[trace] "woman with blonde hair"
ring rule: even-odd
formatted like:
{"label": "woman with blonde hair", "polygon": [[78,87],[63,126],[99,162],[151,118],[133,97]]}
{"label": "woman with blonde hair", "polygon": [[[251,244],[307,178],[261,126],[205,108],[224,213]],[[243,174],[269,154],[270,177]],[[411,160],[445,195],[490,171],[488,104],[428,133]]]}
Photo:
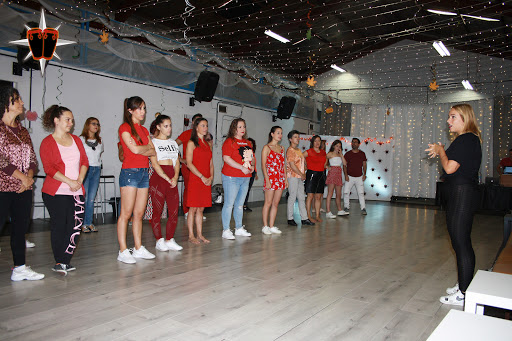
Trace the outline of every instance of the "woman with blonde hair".
{"label": "woman with blonde hair", "polygon": [[92,224],[94,209],[94,203],[100,180],[102,160],[101,159],[101,154],[103,153],[104,149],[100,135],[100,124],[98,119],[94,117],[89,117],[84,124],[84,126],[80,137],[83,143],[85,151],[87,155],[89,163],[89,167],[84,182],[85,194],[85,210],[84,223],[82,227],[82,232],[86,233],[93,232],[98,232],[97,228]]}
{"label": "woman with blonde hair", "polygon": [[449,113],[448,124],[450,132],[454,133],[456,137],[446,151],[441,143],[428,145],[427,151],[430,157],[439,156],[443,169],[444,193],[447,197],[446,214],[446,224],[457,259],[458,283],[453,287],[446,290],[448,295],[440,297],[441,303],[464,306],[464,294],[473,277],[475,265],[475,256],[471,241],[471,233],[474,213],[476,208],[476,201],[478,197],[478,174],[481,162],[482,153],[481,148],[481,136],[472,107],[467,104],[459,104],[452,107]]}

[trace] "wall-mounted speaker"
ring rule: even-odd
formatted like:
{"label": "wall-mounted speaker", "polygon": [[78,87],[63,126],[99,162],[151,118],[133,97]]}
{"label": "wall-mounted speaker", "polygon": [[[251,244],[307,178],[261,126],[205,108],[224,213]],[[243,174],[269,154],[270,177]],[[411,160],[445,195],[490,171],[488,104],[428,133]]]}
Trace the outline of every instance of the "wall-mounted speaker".
{"label": "wall-mounted speaker", "polygon": [[219,75],[213,72],[209,71],[204,71],[200,73],[200,74],[195,86],[194,96],[195,100],[201,102],[203,101],[208,102],[212,101],[214,95],[218,84],[219,79]]}
{"label": "wall-mounted speaker", "polygon": [[277,109],[277,118],[282,119],[288,119],[290,118],[293,111],[296,103],[296,99],[294,97],[286,96],[281,98],[279,105]]}

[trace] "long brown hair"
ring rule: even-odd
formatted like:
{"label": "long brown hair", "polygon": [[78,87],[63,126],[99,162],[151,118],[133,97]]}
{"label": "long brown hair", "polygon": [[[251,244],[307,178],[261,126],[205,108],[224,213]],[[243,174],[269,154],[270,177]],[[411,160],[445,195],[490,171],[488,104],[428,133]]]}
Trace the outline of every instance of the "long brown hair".
{"label": "long brown hair", "polygon": [[273,126],[270,131],[268,135],[268,143],[272,142],[273,139],[272,134],[276,132],[277,129],[281,129],[281,130],[283,129],[279,126]]}
{"label": "long brown hair", "polygon": [[133,96],[124,100],[124,106],[123,111],[124,109],[123,121],[124,123],[128,123],[131,129],[131,135],[135,137],[135,138],[138,142],[142,143],[142,141],[139,135],[136,130],[132,120],[131,114],[128,110],[135,110],[142,107],[143,104],[145,104],[144,100],[141,97],[137,96]]}
{"label": "long brown hair", "polygon": [[192,141],[197,148],[199,145],[199,137],[197,132],[197,128],[200,123],[200,122],[205,121],[208,123],[208,121],[206,118],[200,117],[202,118],[197,118],[193,123],[190,141]]}
{"label": "long brown hair", "polygon": [[80,135],[81,137],[82,135],[85,139],[86,141],[89,137],[89,126],[93,121],[97,121],[98,123],[98,129],[96,133],[95,132],[94,137],[100,144],[102,143],[101,140],[100,134],[101,128],[99,124],[99,120],[97,118],[93,117],[88,117],[84,124],[84,126],[82,132]]}
{"label": "long brown hair", "polygon": [[475,134],[482,142],[481,132],[478,126],[474,112],[472,107],[468,104],[457,104],[452,107],[452,109],[456,110],[460,115],[464,123],[464,133],[469,132]]}
{"label": "long brown hair", "polygon": [[[229,130],[227,136],[227,138],[232,138],[234,139],[236,135],[238,124],[240,122],[244,122],[245,126],[246,124],[246,123],[244,119],[240,118],[236,118],[231,122]],[[247,128],[246,131],[242,137],[242,139],[247,139]]]}

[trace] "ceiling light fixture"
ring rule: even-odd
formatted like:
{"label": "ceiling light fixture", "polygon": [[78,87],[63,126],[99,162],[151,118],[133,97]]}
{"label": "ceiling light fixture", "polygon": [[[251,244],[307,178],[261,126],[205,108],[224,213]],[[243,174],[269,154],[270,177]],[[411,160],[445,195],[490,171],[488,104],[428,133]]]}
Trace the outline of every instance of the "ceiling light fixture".
{"label": "ceiling light fixture", "polygon": [[450,12],[437,10],[429,9],[427,9],[427,11],[435,14],[446,15],[454,16],[458,14],[456,13]]}
{"label": "ceiling light fixture", "polygon": [[467,17],[480,20],[486,21],[490,21],[494,22],[501,21],[498,19],[491,18],[479,16],[468,15],[462,14],[463,17]]}
{"label": "ceiling light fixture", "polygon": [[345,70],[342,68],[341,68],[335,64],[331,64],[331,68],[332,68],[338,71],[344,73],[342,72],[346,72],[346,70]]}
{"label": "ceiling light fixture", "polygon": [[219,8],[221,8],[225,6],[234,0],[229,0],[227,1],[218,7]]}
{"label": "ceiling light fixture", "polygon": [[284,43],[286,43],[290,42],[289,40],[277,34],[270,30],[265,30],[265,32],[264,33],[269,36]]}
{"label": "ceiling light fixture", "polygon": [[301,43],[301,42],[306,40],[306,38],[304,38],[292,44],[293,45],[295,45]]}
{"label": "ceiling light fixture", "polygon": [[[460,14],[461,17],[466,17],[480,20],[487,21],[494,21],[492,22],[501,21],[498,19],[490,18],[486,17],[470,15],[466,14]],[[456,16],[458,14],[457,13],[445,11],[435,10],[431,9],[427,9],[427,11],[435,14],[452,16]]]}
{"label": "ceiling light fixture", "polygon": [[472,86],[468,80],[463,80],[462,83],[465,89],[468,90],[474,90],[473,86]]}
{"label": "ceiling light fixture", "polygon": [[443,43],[440,41],[435,41],[433,44],[433,46],[439,54],[443,57],[451,56],[450,55],[450,53]]}

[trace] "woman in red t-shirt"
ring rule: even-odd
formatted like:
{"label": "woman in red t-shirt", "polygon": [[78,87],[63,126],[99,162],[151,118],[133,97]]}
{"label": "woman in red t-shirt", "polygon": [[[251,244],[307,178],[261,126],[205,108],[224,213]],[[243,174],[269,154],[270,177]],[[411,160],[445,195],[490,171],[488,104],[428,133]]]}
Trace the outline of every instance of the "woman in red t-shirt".
{"label": "woman in red t-shirt", "polygon": [[[320,215],[320,211],[325,185],[326,178],[325,174],[326,162],[327,159],[325,150],[321,149],[321,140],[320,136],[316,135],[312,137],[310,144],[310,149],[309,149],[303,153],[307,163],[306,182],[305,187],[307,195],[306,204],[308,219],[312,222],[322,222]],[[315,201],[316,220],[311,217],[311,205],[314,197]]]}
{"label": "woman in red t-shirt", "polygon": [[[149,178],[148,174],[149,164],[149,157],[156,155],[154,147],[150,139],[148,130],[141,125],[146,113],[146,105],[142,98],[134,96],[124,100],[124,108],[123,123],[119,129],[119,137],[123,150],[124,159],[119,179],[119,183],[121,194],[121,210],[117,224],[118,240],[120,248],[117,260],[131,265],[136,262],[135,258],[152,259],[156,257],[141,244],[142,226],[142,220],[146,207],[148,198]],[[133,213],[132,224],[135,247],[131,254],[127,247],[126,238],[128,221]]]}
{"label": "woman in red t-shirt", "polygon": [[235,223],[235,235],[239,236],[248,237],[251,235],[242,224],[243,214],[243,206],[248,189],[251,175],[254,170],[254,157],[251,143],[247,140],[246,129],[246,123],[242,118],[232,120],[227,137],[223,145],[222,150],[224,165],[222,169],[222,181],[224,192],[224,203],[222,211],[222,219],[223,229],[222,238],[231,240],[236,239],[230,229],[231,216],[233,212]]}
{"label": "woman in red t-shirt", "polygon": [[[199,245],[200,241],[207,243],[211,242],[202,235],[203,212],[205,207],[212,207],[211,189],[211,185],[213,181],[214,171],[211,147],[209,143],[204,140],[208,132],[208,121],[204,118],[199,118],[194,121],[190,140],[188,142],[186,150],[186,158],[187,166],[190,172],[188,187],[186,188],[187,194],[187,201],[185,204],[189,209],[187,221],[189,232],[189,242]],[[195,238],[193,230],[194,220],[196,224],[197,234],[197,238]]]}

